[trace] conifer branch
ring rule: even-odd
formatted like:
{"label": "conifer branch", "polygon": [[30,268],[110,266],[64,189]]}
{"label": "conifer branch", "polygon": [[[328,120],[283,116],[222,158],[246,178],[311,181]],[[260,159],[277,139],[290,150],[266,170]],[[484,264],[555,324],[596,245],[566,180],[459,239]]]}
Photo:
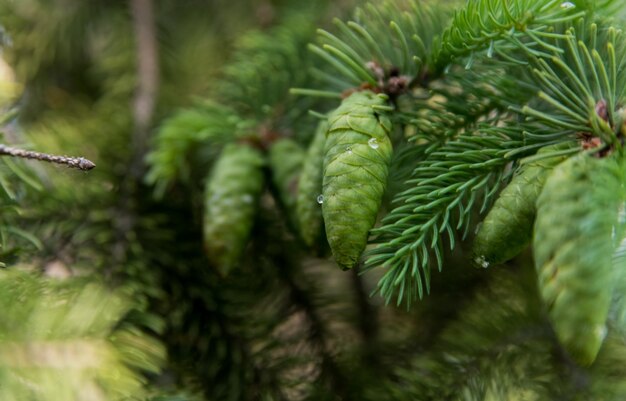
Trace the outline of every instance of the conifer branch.
{"label": "conifer branch", "polygon": [[74,157],[54,155],[50,154],[32,151],[29,151],[0,144],[0,155],[7,155],[7,156],[44,161],[52,163],[65,165],[69,167],[76,168],[85,171],[93,169],[96,165],[89,160],[83,157]]}
{"label": "conifer branch", "polygon": [[[401,5],[390,2],[375,5],[369,4],[356,10],[354,20],[346,22],[338,20],[334,21],[338,31],[336,35],[323,30],[318,30],[321,46],[311,45],[310,50],[322,59],[333,72],[317,71],[316,75],[331,89],[339,93],[359,86],[388,94],[393,97],[406,92],[411,85],[420,85],[426,80],[431,65],[433,44],[446,26],[451,12],[447,6],[427,4],[415,1],[410,1]],[[328,96],[328,91],[304,93],[300,93],[315,96]]]}
{"label": "conifer branch", "polygon": [[146,158],[149,169],[145,178],[148,183],[155,185],[155,193],[158,197],[162,197],[166,189],[177,181],[187,185],[192,180],[192,163],[202,155],[215,156],[220,148],[229,140],[231,135],[248,122],[240,119],[238,115],[230,108],[216,102],[208,101],[187,109],[180,110],[162,122],[156,133],[152,149]]}
{"label": "conifer branch", "polygon": [[470,226],[471,211],[477,206],[483,212],[487,208],[506,178],[504,167],[511,160],[505,157],[506,149],[521,147],[524,134],[516,128],[512,129],[486,128],[474,136],[465,135],[451,141],[429,154],[426,159],[418,164],[411,177],[405,184],[409,188],[394,197],[395,208],[384,218],[382,227],[373,230],[377,247],[369,252],[366,265],[368,269],[381,265],[388,269],[379,283],[379,290],[388,302],[396,295],[398,304],[406,300],[408,304],[429,292],[430,265],[434,265],[440,271],[443,264],[443,235],[448,237],[450,247],[454,248],[457,230],[465,237]]}
{"label": "conifer branch", "polygon": [[230,105],[243,117],[254,118],[259,123],[268,120],[272,123],[290,113],[296,112],[302,107],[293,107],[293,98],[287,96],[290,88],[304,85],[308,80],[308,70],[311,66],[311,58],[305,46],[310,41],[315,31],[315,17],[303,12],[293,15],[288,21],[273,28],[267,32],[252,31],[242,36],[238,41],[232,61],[225,66],[223,75],[216,89],[215,99]]}
{"label": "conifer branch", "polygon": [[550,0],[529,1],[525,0],[504,1],[500,0],[487,0],[483,1],[468,1],[466,7],[456,14],[451,24],[442,35],[441,42],[441,48],[436,50],[434,58],[437,71],[442,71],[449,63],[459,58],[470,57],[466,68],[470,67],[475,53],[487,51],[489,58],[495,52],[502,54],[515,47],[517,43],[526,40],[535,44],[541,44],[540,36],[546,33],[547,27],[552,26],[557,23],[570,22],[585,15],[584,11],[573,3]]}
{"label": "conifer branch", "polygon": [[623,118],[624,96],[624,88],[626,81],[626,49],[623,44],[623,35],[621,30],[610,27],[600,34],[596,23],[579,26],[577,30],[569,29],[566,34],[554,40],[553,47],[564,50],[537,58],[530,56],[533,75],[538,88],[537,103],[514,109],[527,117],[528,121],[537,121],[555,130],[583,133],[587,135],[600,138],[606,144],[615,144],[620,133]]}

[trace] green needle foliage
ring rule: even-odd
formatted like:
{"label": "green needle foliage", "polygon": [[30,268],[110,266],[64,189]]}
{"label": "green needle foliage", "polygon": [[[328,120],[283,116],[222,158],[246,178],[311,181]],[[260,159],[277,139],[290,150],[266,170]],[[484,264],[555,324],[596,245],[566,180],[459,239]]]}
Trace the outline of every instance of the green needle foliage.
{"label": "green needle foliage", "polygon": [[[612,10],[613,2],[598,3],[542,1],[471,1],[450,20],[445,7],[427,9],[441,18],[429,18],[428,30],[420,35],[398,21],[409,16],[425,20],[425,14],[408,12],[416,7],[412,2],[395,8],[387,4],[364,7],[373,15],[389,21],[388,26],[400,33],[398,37],[419,37],[424,44],[419,60],[428,60],[426,70],[407,68],[404,62],[376,51],[371,38],[384,34],[386,27],[373,17],[362,18],[370,24],[362,36],[353,35],[351,44],[324,33],[336,46],[325,46],[325,58],[353,86],[370,88],[390,95],[399,106],[389,117],[404,127],[403,135],[395,138],[398,143],[407,138],[416,145],[406,151],[405,164],[413,156],[412,174],[394,196],[391,210],[382,220],[382,226],[373,230],[375,248],[368,252],[367,268],[382,266],[387,269],[379,283],[379,290],[388,301],[395,297],[399,303],[406,300],[408,304],[428,291],[431,265],[441,270],[443,263],[444,237],[451,249],[471,230],[476,212],[483,213],[497,197],[499,188],[509,180],[508,164],[535,153],[541,146],[578,140],[583,148],[620,147],[621,127],[623,53],[619,28],[591,20]],[[389,75],[381,74],[386,79],[374,80],[375,73],[365,74],[362,66],[369,61],[394,68],[394,79],[407,72],[402,88],[389,86]],[[405,42],[398,40],[387,44],[389,53],[412,54]],[[519,81],[489,78],[489,70],[517,77]],[[340,32],[347,36],[353,24],[337,24]],[[482,79],[483,84],[468,84],[467,79]],[[368,56],[358,55],[360,49],[369,49]],[[295,93],[325,95],[295,89]],[[423,91],[420,86],[430,89],[430,94]],[[519,252],[510,250],[509,258]],[[357,11],[356,16],[363,17],[363,11]]]}
{"label": "green needle foliage", "polygon": [[448,64],[458,58],[467,59],[466,68],[471,67],[475,52],[487,53],[490,58],[495,54],[509,58],[504,54],[521,41],[532,40],[527,46],[532,47],[541,42],[542,36],[546,35],[550,36],[549,27],[559,23],[570,21],[585,15],[584,8],[587,2],[563,2],[551,0],[522,0],[509,2],[497,0],[488,0],[476,2],[470,2],[456,14],[450,25],[443,33],[441,37],[441,46],[435,55],[436,65],[440,68],[444,68]]}
{"label": "green needle foliage", "polygon": [[415,168],[407,182],[412,187],[396,195],[394,202],[398,204],[383,220],[383,225],[374,231],[377,235],[376,242],[381,244],[370,252],[367,264],[371,269],[379,264],[390,267],[379,283],[380,293],[388,299],[397,294],[399,303],[405,298],[411,302],[429,291],[430,266],[434,265],[440,271],[443,264],[443,240],[447,239],[451,248],[455,247],[455,232],[460,231],[465,236],[471,226],[472,211],[475,207],[482,211],[486,210],[495,197],[501,184],[506,178],[505,165],[511,161],[506,156],[507,150],[506,145],[514,146],[521,143],[521,133],[515,129],[503,130],[497,129],[490,135],[487,128],[482,136],[461,136],[433,152]]}
{"label": "green needle foliage", "polygon": [[[0,303],[5,314],[0,323],[0,398],[20,400],[336,400],[621,400],[625,398],[626,273],[624,144],[626,140],[626,24],[619,0],[429,0],[317,2],[305,7],[297,1],[156,1],[102,2],[70,6],[61,0],[0,0],[3,53],[24,89],[17,118],[5,126],[7,144],[26,143],[39,150],[89,157],[99,166],[88,174],[0,159],[0,202],[4,212],[0,226]],[[152,17],[140,12],[151,4]],[[95,277],[100,284],[73,276]]]}
{"label": "green needle foliage", "polygon": [[536,120],[558,132],[568,131],[585,132],[599,137],[606,143],[613,143],[622,123],[621,109],[624,98],[625,75],[624,70],[626,51],[624,47],[621,30],[611,27],[601,29],[600,34],[596,23],[586,27],[582,24],[577,24],[578,34],[574,28],[568,29],[562,37],[555,40],[553,53],[535,58],[533,71],[540,90],[537,94],[540,103],[536,106],[525,106],[522,111],[532,120]]}
{"label": "green needle foliage", "polygon": [[[421,85],[420,79],[428,79],[428,75],[432,73],[433,50],[437,45],[438,36],[445,26],[449,18],[451,8],[445,5],[437,5],[414,1],[410,1],[401,5],[395,2],[385,2],[377,7],[370,3],[355,11],[354,20],[346,22],[335,19],[336,34],[323,30],[318,31],[320,46],[312,44],[308,47],[324,62],[326,68],[314,70],[314,74],[331,91],[343,91],[360,86],[383,89],[392,94],[400,94],[412,85]],[[333,96],[330,92],[325,96]]]}
{"label": "green needle foliage", "polygon": [[235,131],[239,121],[235,113],[229,108],[216,104],[209,103],[190,110],[182,110],[165,121],[161,127],[154,151],[148,155],[147,161],[152,167],[146,177],[148,183],[156,184],[156,194],[162,196],[168,185],[172,185],[177,179],[188,184],[192,178],[191,167],[194,161],[202,160],[206,155],[198,147],[207,142],[212,144],[209,155],[214,157],[216,152],[212,148],[226,142],[231,132]]}

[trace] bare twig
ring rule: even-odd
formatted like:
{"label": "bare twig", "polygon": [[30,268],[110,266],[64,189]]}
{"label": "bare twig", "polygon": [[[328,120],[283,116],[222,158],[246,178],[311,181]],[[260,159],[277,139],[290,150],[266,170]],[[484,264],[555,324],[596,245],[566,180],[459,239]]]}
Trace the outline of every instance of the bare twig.
{"label": "bare twig", "polygon": [[33,151],[29,151],[0,144],[0,155],[5,155],[15,157],[38,160],[59,164],[67,165],[68,167],[77,168],[85,171],[93,169],[96,165],[88,159],[81,157],[73,157],[54,155]]}
{"label": "bare twig", "polygon": [[126,179],[122,182],[115,211],[114,223],[116,234],[116,239],[112,249],[113,262],[106,275],[111,275],[125,265],[128,257],[130,245],[129,235],[135,228],[137,221],[136,211],[138,207],[139,189],[145,168],[144,159],[148,147],[150,128],[154,112],[159,86],[159,63],[154,4],[153,0],[132,0],[129,2],[134,31],[136,54],[137,83],[132,105],[134,128],[132,139],[133,152],[127,168]]}
{"label": "bare twig", "polygon": [[156,25],[152,0],[131,0],[131,8],[134,24],[136,44],[137,68],[138,83],[133,104],[133,109],[135,128],[133,138],[135,154],[134,164],[132,173],[139,177],[144,155],[146,151],[150,127],[154,111],[159,82],[158,45],[156,35]]}

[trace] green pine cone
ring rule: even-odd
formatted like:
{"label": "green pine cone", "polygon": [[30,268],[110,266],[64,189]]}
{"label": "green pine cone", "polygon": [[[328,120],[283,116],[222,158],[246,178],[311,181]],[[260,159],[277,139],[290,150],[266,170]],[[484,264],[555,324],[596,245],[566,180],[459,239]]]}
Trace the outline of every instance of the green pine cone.
{"label": "green pine cone", "polygon": [[345,99],[337,110],[329,118],[329,130],[326,138],[323,168],[323,203],[322,208],[328,241],[336,261],[341,268],[348,269],[355,266],[366,245],[370,229],[374,226],[385,188],[392,152],[392,145],[388,135],[391,129],[391,123],[386,113],[372,107],[386,105],[388,97],[365,91],[355,93]]}
{"label": "green pine cone", "polygon": [[557,166],[547,180],[537,203],[537,215],[534,229],[533,248],[541,295],[548,309],[551,320],[559,341],[579,364],[588,365],[594,361],[606,333],[606,320],[611,300],[615,277],[612,258],[615,246],[612,236],[618,222],[618,211],[623,197],[622,171],[613,156],[601,159],[580,153]]}
{"label": "green pine cone", "polygon": [[626,339],[626,194],[624,194],[621,205],[618,212],[618,221],[616,227],[614,238],[614,251],[612,256],[613,270],[615,275],[613,295],[609,312],[608,322],[612,330],[618,333],[621,337]]}
{"label": "green pine cone", "polygon": [[322,224],[322,209],[318,201],[318,197],[322,194],[323,165],[326,135],[328,128],[328,123],[324,121],[319,123],[317,130],[307,152],[299,181],[297,197],[297,207],[298,225],[301,236],[307,246],[312,247],[321,234]]}
{"label": "green pine cone", "polygon": [[249,146],[240,144],[229,144],[223,150],[213,169],[212,173],[206,187],[205,200],[204,233],[204,245],[208,258],[223,276],[227,275],[240,259],[252,228],[257,208],[258,199],[263,191],[264,179],[262,168],[264,161],[262,154]]}
{"label": "green pine cone", "polygon": [[[566,156],[557,156],[523,164],[507,187],[503,190],[480,226],[473,244],[473,250],[475,261],[479,266],[486,267],[490,264],[502,263],[518,255],[529,243],[532,237],[532,230],[536,212],[536,202],[548,176],[554,167],[566,159]],[[545,147],[539,150],[537,154],[548,153],[564,149],[564,145],[560,144]]]}
{"label": "green pine cone", "polygon": [[[626,237],[624,233],[624,221],[621,220],[617,231],[615,249],[612,260],[613,264],[613,269],[616,275],[615,280],[613,297],[611,303],[608,320],[612,328],[616,331],[624,338],[626,338]],[[625,204],[621,204],[620,219],[624,219]]]}
{"label": "green pine cone", "polygon": [[269,151],[269,162],[272,172],[272,178],[273,184],[277,191],[281,202],[287,211],[292,222],[295,224],[296,208],[296,199],[298,188],[298,182],[305,154],[304,150],[294,141],[290,139],[281,139],[273,144]]}

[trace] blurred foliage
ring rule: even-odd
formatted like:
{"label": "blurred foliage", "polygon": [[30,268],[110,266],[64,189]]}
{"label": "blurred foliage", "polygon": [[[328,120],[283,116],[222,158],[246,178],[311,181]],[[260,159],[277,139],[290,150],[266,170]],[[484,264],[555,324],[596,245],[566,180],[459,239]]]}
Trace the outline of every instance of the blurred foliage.
{"label": "blurred foliage", "polygon": [[[494,269],[473,269],[472,240],[479,221],[517,170],[546,145],[575,142],[590,151],[599,140],[619,156],[624,124],[622,23],[613,1],[500,0],[425,2],[411,0],[354,5],[351,1],[305,3],[295,0],[153,1],[159,72],[148,154],[135,153],[136,120],[133,108],[139,83],[136,19],[126,1],[0,0],[3,58],[11,66],[0,83],[4,141],[31,149],[87,157],[98,165],[89,173],[4,158],[0,159],[0,261],[5,265],[0,273],[0,388],[6,400],[107,400],[130,399],[158,401],[239,400],[620,400],[625,398],[624,277],[616,276],[608,334],[593,366],[579,368],[560,344],[540,295],[528,250]],[[300,200],[297,177],[321,123],[341,100],[360,88],[387,94],[389,101],[367,116],[373,121],[388,113],[395,127],[387,134],[395,150],[381,209],[386,214],[366,251],[369,273],[361,276],[363,266],[341,273],[317,233],[323,226],[316,199],[321,192],[322,166],[304,166],[310,178]],[[221,202],[229,214],[211,213],[212,194],[253,179],[258,206],[237,223],[243,207],[236,202]],[[219,275],[219,258],[206,257],[206,239],[211,247],[227,236],[209,230],[219,221],[220,230],[244,230],[226,278]],[[222,148],[254,149],[259,161],[253,174],[219,174]],[[368,130],[357,115],[347,115],[340,129]],[[423,298],[406,310],[386,303]],[[352,208],[359,208],[359,192],[347,187]],[[616,271],[625,263],[619,248],[612,261]],[[613,250],[624,230],[616,225]],[[323,160],[320,150],[309,157]]]}
{"label": "blurred foliage", "polygon": [[127,298],[109,292],[103,287],[85,280],[71,281],[44,280],[36,275],[15,269],[0,272],[0,302],[3,312],[0,341],[0,385],[4,399],[14,401],[30,399],[43,400],[123,400],[131,396],[137,398],[142,397],[144,380],[139,373],[158,372],[164,357],[164,351],[161,344],[140,331],[138,327],[119,322],[133,307]]}

